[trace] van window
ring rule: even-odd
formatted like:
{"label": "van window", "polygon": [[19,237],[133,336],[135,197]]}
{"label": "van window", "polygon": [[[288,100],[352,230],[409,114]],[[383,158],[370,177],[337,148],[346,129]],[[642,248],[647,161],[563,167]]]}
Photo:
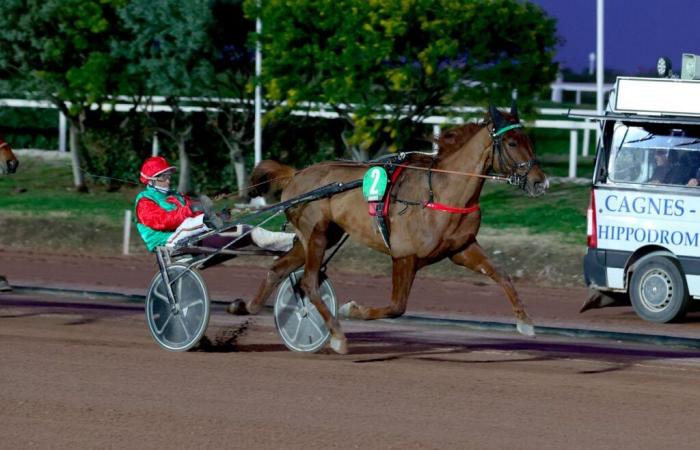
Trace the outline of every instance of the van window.
{"label": "van window", "polygon": [[694,136],[689,131],[681,127],[653,124],[626,124],[618,121],[614,126],[613,136],[608,167],[609,179],[615,182],[647,184],[684,185],[697,185],[700,178],[700,136]]}

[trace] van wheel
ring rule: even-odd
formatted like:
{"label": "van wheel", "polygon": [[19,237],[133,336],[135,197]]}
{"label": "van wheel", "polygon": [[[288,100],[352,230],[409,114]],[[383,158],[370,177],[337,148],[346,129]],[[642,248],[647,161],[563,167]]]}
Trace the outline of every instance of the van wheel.
{"label": "van wheel", "polygon": [[656,256],[641,260],[635,269],[631,278],[630,295],[634,310],[643,319],[654,322],[664,323],[681,319],[687,311],[690,301],[684,277],[676,260],[661,256]]}

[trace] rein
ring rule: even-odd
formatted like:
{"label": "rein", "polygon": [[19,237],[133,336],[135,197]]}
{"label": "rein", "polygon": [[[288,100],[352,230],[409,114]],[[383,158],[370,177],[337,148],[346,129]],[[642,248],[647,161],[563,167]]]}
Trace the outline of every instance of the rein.
{"label": "rein", "polygon": [[[479,204],[461,208],[447,205],[434,201],[434,194],[432,184],[432,172],[502,181],[509,184],[524,188],[529,172],[538,162],[533,159],[519,163],[514,161],[510,166],[512,173],[508,176],[496,174],[487,175],[476,173],[433,168],[436,161],[433,157],[430,167],[413,166],[406,163],[401,163],[376,161],[357,163],[327,163],[331,166],[349,167],[368,166],[394,166],[395,170],[391,180],[392,186],[403,169],[422,170],[428,172],[428,178],[429,200],[420,202],[404,200],[396,198],[397,202],[410,206],[416,206],[454,214],[468,214],[481,209]],[[514,123],[503,127],[490,133],[492,140],[491,144],[492,150],[492,166],[497,158],[500,169],[508,166],[503,148],[503,137],[508,131],[523,127],[522,123]],[[399,162],[405,158],[405,153],[400,153],[398,157]],[[526,169],[524,174],[517,173],[522,168]]]}
{"label": "rein", "polygon": [[[449,170],[415,166],[406,164],[401,166],[407,169],[418,170],[462,176],[471,177],[482,178],[495,181],[500,181],[509,182],[511,178],[500,175],[487,175],[475,173]],[[396,166],[400,166],[396,163],[369,162],[347,163],[341,163],[331,162],[325,164],[331,166],[344,167],[373,166],[383,165]]]}

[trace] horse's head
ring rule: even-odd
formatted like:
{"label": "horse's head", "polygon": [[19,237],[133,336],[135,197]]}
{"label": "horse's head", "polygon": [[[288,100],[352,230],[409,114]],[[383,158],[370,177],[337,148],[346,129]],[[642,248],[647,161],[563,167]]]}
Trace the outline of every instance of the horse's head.
{"label": "horse's head", "polygon": [[549,186],[549,181],[537,162],[535,158],[533,147],[530,139],[524,131],[519,119],[516,105],[514,101],[510,113],[505,115],[491,105],[489,112],[493,128],[491,133],[493,142],[493,152],[492,165],[494,170],[508,177],[511,183],[518,186],[532,196],[543,195]]}
{"label": "horse's head", "polygon": [[10,174],[16,171],[19,164],[18,160],[14,154],[10,146],[4,139],[1,135],[0,137],[0,175]]}

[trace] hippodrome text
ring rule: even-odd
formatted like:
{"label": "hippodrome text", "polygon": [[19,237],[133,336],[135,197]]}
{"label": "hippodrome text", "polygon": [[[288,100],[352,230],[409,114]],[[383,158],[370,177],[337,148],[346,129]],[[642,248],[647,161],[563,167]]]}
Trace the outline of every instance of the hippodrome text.
{"label": "hippodrome text", "polygon": [[[629,226],[599,224],[597,228],[598,239],[604,240],[631,241],[639,243],[670,245],[692,247],[698,247],[700,240],[700,233],[696,232]],[[687,208],[683,199],[679,199],[644,196],[638,196],[630,198],[613,194],[606,197],[603,203],[606,212],[638,215],[643,216],[656,216],[662,218],[679,218],[689,213],[696,212]],[[603,208],[599,212],[603,212]]]}

